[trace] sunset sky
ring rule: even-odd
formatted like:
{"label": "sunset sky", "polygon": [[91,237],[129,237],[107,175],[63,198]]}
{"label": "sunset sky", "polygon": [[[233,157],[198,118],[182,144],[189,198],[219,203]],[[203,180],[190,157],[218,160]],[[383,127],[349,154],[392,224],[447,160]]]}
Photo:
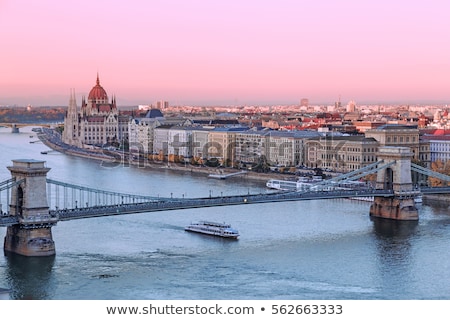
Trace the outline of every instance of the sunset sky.
{"label": "sunset sky", "polygon": [[98,71],[101,83],[110,97],[115,94],[118,105],[151,104],[158,100],[167,100],[172,105],[298,104],[301,98],[308,98],[312,104],[333,104],[340,96],[343,103],[354,100],[358,103],[450,103],[450,0],[419,1],[365,0],[232,0],[223,1],[205,0],[136,0],[122,1],[0,0],[0,105],[68,105],[71,87],[76,91],[78,104],[94,85]]}

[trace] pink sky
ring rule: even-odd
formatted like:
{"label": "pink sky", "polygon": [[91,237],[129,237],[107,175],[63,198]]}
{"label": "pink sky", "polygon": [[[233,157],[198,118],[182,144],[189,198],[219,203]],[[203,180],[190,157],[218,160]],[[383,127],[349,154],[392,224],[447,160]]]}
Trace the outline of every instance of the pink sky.
{"label": "pink sky", "polygon": [[341,96],[343,104],[353,99],[358,103],[400,103],[450,102],[450,0],[421,1],[363,0],[238,0],[218,1],[196,0],[67,1],[53,0],[0,0],[0,104],[68,105],[70,88],[76,89],[78,104],[94,85],[97,72],[109,96],[115,95],[119,105],[150,104],[158,100],[166,100],[173,104],[209,105],[278,104],[298,104],[301,98],[309,98],[311,103],[332,104]]}

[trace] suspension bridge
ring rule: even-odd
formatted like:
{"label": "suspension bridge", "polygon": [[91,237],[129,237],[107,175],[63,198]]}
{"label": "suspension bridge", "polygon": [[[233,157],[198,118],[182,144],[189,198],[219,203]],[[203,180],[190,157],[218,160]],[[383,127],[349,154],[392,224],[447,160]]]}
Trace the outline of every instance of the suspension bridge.
{"label": "suspension bridge", "polygon": [[[175,210],[218,206],[247,205],[259,203],[343,198],[372,197],[374,200],[370,207],[370,216],[399,220],[418,220],[418,211],[414,203],[414,198],[421,194],[450,193],[450,187],[416,189],[412,186],[411,171],[450,182],[450,177],[427,169],[411,163],[412,155],[408,148],[381,147],[378,156],[379,161],[357,170],[312,185],[307,190],[295,191],[283,191],[260,194],[246,194],[197,198],[173,198],[126,193],[104,190],[87,186],[82,186],[47,178],[47,172],[51,169],[45,167],[45,161],[28,159],[12,160],[13,165],[8,167],[13,177],[0,183],[0,227],[7,227],[4,250],[28,256],[55,255],[55,248],[50,229],[59,222],[77,219],[160,211]],[[354,182],[369,174],[377,173],[376,187],[372,187]]]}
{"label": "suspension bridge", "polygon": [[20,128],[32,126],[30,127],[50,127],[53,125],[46,123],[0,123],[0,127],[7,127],[11,128],[11,132],[14,133],[18,133]]}

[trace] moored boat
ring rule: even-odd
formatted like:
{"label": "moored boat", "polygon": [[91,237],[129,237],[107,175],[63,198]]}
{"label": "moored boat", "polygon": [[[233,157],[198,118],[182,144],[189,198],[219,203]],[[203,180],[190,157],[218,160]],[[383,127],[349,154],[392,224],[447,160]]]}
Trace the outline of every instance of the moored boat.
{"label": "moored boat", "polygon": [[[356,196],[354,197],[349,197],[350,200],[356,200],[361,201],[372,202],[374,201],[374,197],[372,196],[366,196],[360,197]],[[417,203],[422,203],[423,201],[422,195],[418,195],[414,197],[414,202]]]}
{"label": "moored boat", "polygon": [[285,180],[271,179],[266,182],[266,188],[273,189],[285,191],[307,191],[311,189],[315,184],[322,181],[321,177],[317,176],[314,176],[311,178],[302,177],[295,181],[289,180]]}
{"label": "moored boat", "polygon": [[239,238],[239,233],[236,229],[232,228],[230,224],[214,222],[206,221],[201,221],[196,223],[192,223],[185,228],[186,231],[194,232],[199,233],[226,238],[235,239]]}

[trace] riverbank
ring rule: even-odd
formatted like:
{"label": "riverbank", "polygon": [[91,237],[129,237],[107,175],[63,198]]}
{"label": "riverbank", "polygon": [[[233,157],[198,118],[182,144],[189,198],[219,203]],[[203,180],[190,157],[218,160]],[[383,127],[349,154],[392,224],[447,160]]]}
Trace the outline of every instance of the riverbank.
{"label": "riverbank", "polygon": [[[44,145],[53,150],[69,155],[102,161],[107,166],[121,165],[125,163],[136,167],[161,170],[168,170],[186,173],[187,172],[201,174],[207,177],[210,175],[226,175],[241,172],[242,170],[231,168],[216,168],[177,163],[157,162],[152,162],[148,160],[134,160],[125,152],[113,151],[98,149],[83,149],[69,145],[63,143],[59,134],[50,129],[43,129],[37,136]],[[262,173],[246,171],[246,173],[228,177],[227,180],[248,179],[258,181],[266,181],[270,179],[289,180],[296,180],[296,175],[276,173],[272,172],[266,173]]]}

